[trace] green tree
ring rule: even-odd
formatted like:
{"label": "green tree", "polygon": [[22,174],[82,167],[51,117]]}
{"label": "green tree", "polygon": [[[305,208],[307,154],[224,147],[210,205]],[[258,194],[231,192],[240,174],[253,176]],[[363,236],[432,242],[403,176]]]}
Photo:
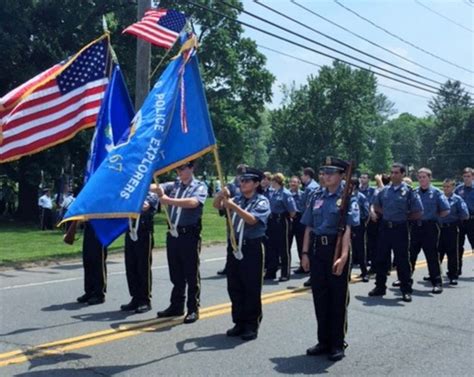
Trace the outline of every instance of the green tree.
{"label": "green tree", "polygon": [[390,129],[386,125],[375,128],[374,134],[374,138],[372,139],[370,144],[372,148],[372,151],[368,166],[371,171],[375,174],[380,173],[384,173],[388,171],[392,162],[393,162],[393,157],[391,149],[392,137]]}
{"label": "green tree", "polygon": [[391,143],[391,151],[395,161],[401,162],[407,166],[418,166],[420,162],[421,141],[420,138],[419,128],[420,119],[408,113],[401,113],[398,117],[387,122],[386,125],[391,131],[392,142]]}

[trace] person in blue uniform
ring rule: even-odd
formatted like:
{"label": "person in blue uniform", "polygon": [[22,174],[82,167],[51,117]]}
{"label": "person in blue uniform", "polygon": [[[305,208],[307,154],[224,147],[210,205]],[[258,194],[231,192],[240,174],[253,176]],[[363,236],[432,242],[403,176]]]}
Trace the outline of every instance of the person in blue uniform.
{"label": "person in blue uniform", "polygon": [[301,183],[300,179],[296,176],[291,176],[289,184],[289,190],[292,196],[296,206],[296,212],[295,216],[291,220],[291,224],[289,234],[289,246],[290,254],[292,249],[293,239],[295,239],[296,243],[300,266],[293,272],[296,274],[301,274],[305,272],[301,266],[301,258],[302,246],[304,234],[305,227],[300,221],[305,208],[303,201],[303,191],[299,188],[301,187]]}
{"label": "person in blue uniform", "polygon": [[462,269],[464,249],[464,244],[467,236],[472,249],[474,249],[474,184],[473,186],[474,178],[474,172],[472,168],[466,167],[463,171],[463,183],[456,187],[455,192],[458,195],[465,201],[469,211],[469,218],[462,222],[460,226],[459,253],[459,269],[458,276],[462,275]]}
{"label": "person in blue uniform", "polygon": [[438,218],[443,218],[449,214],[450,206],[446,197],[442,191],[431,185],[432,171],[427,168],[422,168],[418,170],[418,176],[419,186],[415,191],[420,198],[423,205],[423,215],[419,220],[412,222],[411,231],[410,254],[410,260],[413,272],[415,269],[417,257],[422,248],[428,265],[429,277],[433,287],[431,292],[439,295],[442,291],[442,285],[441,270],[439,261],[438,246],[440,233],[440,229],[438,223]]}
{"label": "person in blue uniform", "polygon": [[469,214],[467,206],[463,199],[461,197],[454,193],[455,183],[452,179],[445,179],[443,182],[443,190],[450,206],[450,210],[449,215],[438,219],[441,230],[438,251],[441,265],[446,254],[448,260],[447,264],[448,268],[447,274],[449,279],[449,285],[457,285],[459,266],[458,252],[459,248],[459,227],[462,222],[469,218]]}
{"label": "person in blue uniform", "polygon": [[143,313],[151,310],[152,273],[151,269],[152,261],[152,250],[154,246],[153,225],[153,217],[158,206],[158,199],[155,193],[149,192],[144,202],[138,223],[136,224],[137,220],[132,221],[131,226],[131,230],[126,232],[125,239],[125,265],[127,281],[130,295],[132,298],[128,304],[121,305],[120,309],[123,311],[133,311],[136,313]]}
{"label": "person in blue uniform", "polygon": [[[266,197],[269,201],[274,192],[274,189],[272,188],[271,183],[273,176],[271,172],[267,171],[263,173],[263,177],[261,183],[262,195]],[[265,254],[265,260],[264,267],[265,271],[267,270],[270,262],[270,256],[268,252],[269,246],[269,230],[267,225],[266,232],[266,233],[264,241],[264,246],[266,251]]]}
{"label": "person in blue uniform", "polygon": [[264,257],[264,242],[267,219],[270,214],[270,206],[267,198],[263,197],[260,183],[264,174],[253,168],[246,168],[240,177],[241,193],[231,199],[229,189],[224,189],[214,200],[214,207],[220,210],[224,208],[230,209],[232,222],[236,238],[238,250],[242,252],[243,257],[240,261],[235,257],[230,240],[228,240],[227,259],[227,273],[228,291],[232,304],[232,319],[235,326],[227,331],[227,336],[234,337],[238,336],[247,341],[257,338],[259,326],[262,319],[262,303],[261,298]]}
{"label": "person in blue uniform", "polygon": [[[240,194],[240,178],[241,176],[248,166],[245,164],[239,164],[237,167],[236,172],[236,176],[233,181],[233,182],[227,184],[227,188],[231,197],[234,197]],[[227,271],[226,265],[222,270],[217,271],[218,276],[219,275],[226,275]],[[220,210],[219,213],[220,216],[226,216],[226,214],[225,210]]]}
{"label": "person in blue uniform", "polygon": [[367,266],[367,253],[366,234],[367,230],[366,225],[368,221],[369,213],[369,202],[366,196],[359,191],[359,179],[356,174],[352,179],[353,180],[354,188],[353,195],[357,201],[360,211],[360,221],[359,225],[353,226],[351,229],[352,251],[352,260],[353,264],[358,264],[361,272],[360,277],[363,282],[368,282],[369,278]]}
{"label": "person in blue uniform", "polygon": [[403,181],[406,171],[405,166],[400,163],[394,163],[391,168],[390,185],[384,186],[374,199],[374,209],[381,217],[381,221],[378,240],[378,247],[375,264],[376,272],[376,285],[374,289],[369,292],[369,296],[384,296],[386,292],[387,273],[390,269],[390,257],[391,251],[393,248],[394,258],[400,283],[400,289],[402,293],[402,300],[406,302],[412,302],[411,294],[412,290],[411,269],[409,255],[410,242],[409,241],[409,227],[408,220],[417,220],[421,218],[423,211],[423,206],[417,193]]}
{"label": "person in blue uniform", "polygon": [[190,161],[177,168],[178,180],[160,185],[151,185],[151,189],[157,194],[161,203],[168,206],[168,210],[170,222],[170,228],[167,234],[166,244],[170,278],[173,285],[169,307],[157,313],[159,318],[164,317],[178,316],[184,314],[184,306],[186,298],[185,290],[187,285],[187,299],[186,303],[187,313],[184,319],[184,323],[192,323],[199,319],[200,291],[199,257],[201,248],[201,220],[205,201],[207,197],[207,189],[203,183],[194,178],[194,162]]}
{"label": "person in blue uniform", "polygon": [[103,246],[96,236],[94,229],[89,222],[85,222],[84,224],[82,253],[84,273],[84,294],[76,299],[78,303],[86,303],[89,305],[95,305],[105,303],[105,296],[107,285],[107,270],[106,266],[107,252],[107,248]]}
{"label": "person in blue uniform", "polygon": [[[369,218],[367,222],[366,229],[366,240],[367,262],[371,267],[376,251],[378,226],[376,217],[371,216],[369,211]],[[369,203],[369,206],[372,205],[373,199],[375,192],[375,188],[370,186],[369,187],[370,177],[368,173],[365,172],[360,175],[359,182],[359,192],[363,194],[367,199]]]}
{"label": "person in blue uniform", "polygon": [[313,194],[302,218],[302,223],[306,225],[303,245],[302,262],[304,270],[310,270],[311,278],[313,299],[317,322],[317,333],[318,343],[306,351],[307,355],[314,356],[327,354],[330,361],[340,361],[345,355],[345,335],[347,328],[348,287],[350,260],[350,247],[351,227],[359,224],[360,218],[358,205],[356,199],[351,195],[348,203],[342,239],[342,252],[335,260],[335,254],[341,210],[343,187],[343,175],[348,166],[347,162],[337,158],[327,157],[323,167],[325,188]]}
{"label": "person in blue uniform", "polygon": [[268,256],[267,260],[268,262],[266,273],[264,279],[269,280],[275,279],[279,264],[281,264],[281,274],[279,280],[281,282],[288,281],[290,278],[291,256],[289,247],[288,238],[290,223],[290,219],[294,217],[296,213],[296,205],[292,196],[288,189],[284,188],[284,182],[285,178],[282,173],[277,173],[273,175],[272,184],[274,191],[269,200],[270,204],[271,214],[268,220],[268,248],[266,252]]}

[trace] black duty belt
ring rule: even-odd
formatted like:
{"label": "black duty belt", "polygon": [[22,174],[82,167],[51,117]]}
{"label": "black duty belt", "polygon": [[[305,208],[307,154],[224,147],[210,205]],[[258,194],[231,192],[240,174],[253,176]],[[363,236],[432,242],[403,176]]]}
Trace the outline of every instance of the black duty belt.
{"label": "black duty belt", "polygon": [[313,239],[313,242],[314,246],[322,246],[335,245],[337,241],[337,235],[315,235]]}
{"label": "black duty belt", "polygon": [[407,221],[396,222],[383,220],[382,223],[386,228],[397,228],[402,227],[407,225]]}
{"label": "black duty belt", "polygon": [[459,225],[459,223],[457,222],[453,222],[451,223],[441,223],[438,225],[442,228],[444,228],[455,227]]}
{"label": "black duty belt", "polygon": [[178,234],[189,234],[193,233],[194,234],[199,233],[201,229],[200,226],[196,225],[191,225],[187,226],[179,226],[175,229],[177,229]]}
{"label": "black duty belt", "polygon": [[287,219],[289,216],[290,215],[286,212],[282,213],[278,213],[280,214],[272,213],[270,216],[270,220],[279,221],[284,220],[282,219]]}
{"label": "black duty belt", "polygon": [[256,237],[258,238],[248,239],[243,239],[242,244],[244,246],[246,246],[258,244],[262,243],[263,239],[263,237]]}

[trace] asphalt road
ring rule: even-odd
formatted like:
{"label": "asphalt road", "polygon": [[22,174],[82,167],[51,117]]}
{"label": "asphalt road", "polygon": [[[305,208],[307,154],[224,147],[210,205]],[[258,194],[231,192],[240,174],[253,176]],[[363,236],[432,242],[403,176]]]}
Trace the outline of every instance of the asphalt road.
{"label": "asphalt road", "polygon": [[[473,336],[474,258],[471,251],[466,254],[464,272],[457,287],[446,287],[441,295],[432,295],[429,287],[421,279],[427,272],[422,260],[415,276],[413,303],[402,303],[398,289],[390,288],[385,298],[369,298],[367,294],[374,284],[357,282],[350,285],[349,329],[346,340],[349,344],[345,359],[335,364],[322,357],[305,357],[305,350],[316,343],[316,325],[311,294],[300,287],[307,276],[296,275],[287,283],[269,283],[264,286],[264,315],[258,339],[250,342],[225,337],[225,331],[232,326],[225,278],[215,275],[224,263],[224,247],[215,246],[203,249],[201,267],[202,283],[201,320],[191,325],[182,325],[182,319],[164,320],[155,318],[156,311],[167,306],[171,287],[169,282],[165,253],[154,253],[152,312],[141,314],[122,313],[118,309],[120,305],[129,301],[122,257],[109,259],[108,290],[106,303],[92,307],[75,303],[75,298],[82,294],[82,265],[78,263],[64,263],[28,269],[0,271],[0,376],[154,376],[287,375],[325,374],[359,376],[470,376],[474,373]],[[392,273],[388,283],[394,281],[396,273]]]}

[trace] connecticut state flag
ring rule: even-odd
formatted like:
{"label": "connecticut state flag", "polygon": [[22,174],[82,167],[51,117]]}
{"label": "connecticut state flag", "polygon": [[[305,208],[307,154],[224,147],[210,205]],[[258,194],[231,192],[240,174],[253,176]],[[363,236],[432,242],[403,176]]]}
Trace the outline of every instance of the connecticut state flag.
{"label": "connecticut state flag", "polygon": [[[111,150],[98,169],[91,177],[66,214],[63,221],[101,219],[123,219],[138,218],[154,174],[161,174],[214,149],[216,144],[195,52],[191,49],[183,52],[169,64],[149,94],[144,103],[133,119],[128,141]],[[103,232],[99,229],[95,229],[98,237],[104,245],[110,244],[119,234],[109,231]]]}

